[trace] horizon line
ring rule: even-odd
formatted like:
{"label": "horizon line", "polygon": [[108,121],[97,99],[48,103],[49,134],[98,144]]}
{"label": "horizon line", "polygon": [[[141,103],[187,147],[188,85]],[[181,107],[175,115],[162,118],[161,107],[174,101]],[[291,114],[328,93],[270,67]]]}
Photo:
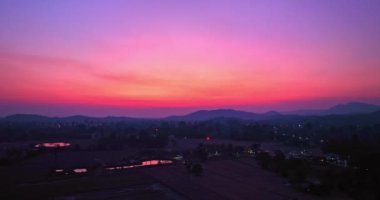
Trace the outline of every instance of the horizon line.
{"label": "horizon line", "polygon": [[[186,108],[193,110],[191,111],[185,112],[181,114],[172,114],[160,116],[135,116],[126,114],[122,115],[95,115],[79,113],[77,114],[59,115],[55,115],[47,114],[32,112],[17,112],[10,114],[0,115],[0,118],[5,118],[10,116],[19,115],[32,115],[53,118],[65,118],[78,116],[96,118],[120,117],[140,119],[163,119],[171,117],[188,115],[200,111],[205,111],[226,110],[239,111],[251,113],[256,114],[265,114],[271,112],[276,112],[280,114],[291,114],[292,112],[313,111],[326,111],[338,105],[345,105],[354,103],[358,103],[371,105],[376,106],[380,106],[380,104],[369,103],[358,101],[350,101],[348,102],[335,104],[327,108],[321,108],[299,109],[293,109],[280,111],[275,109],[269,109],[265,111],[259,112],[248,110],[243,108],[237,109],[230,107],[223,107],[203,109],[204,108]],[[174,107],[168,107],[167,109],[174,109]],[[152,108],[155,109],[164,109],[166,108]],[[134,108],[137,109],[142,109],[140,108]],[[148,109],[150,108],[145,108]]]}

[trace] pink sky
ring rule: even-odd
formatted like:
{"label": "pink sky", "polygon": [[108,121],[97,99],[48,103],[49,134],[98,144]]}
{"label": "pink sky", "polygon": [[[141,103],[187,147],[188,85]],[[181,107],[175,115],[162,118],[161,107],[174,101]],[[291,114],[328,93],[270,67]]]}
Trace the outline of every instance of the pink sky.
{"label": "pink sky", "polygon": [[201,108],[236,108],[260,112],[273,109],[286,110],[302,108],[325,108],[339,102],[360,101],[379,103],[380,95],[380,4],[375,1],[336,1],[327,3],[322,1],[221,1],[200,1],[185,4],[178,1],[67,1],[1,1],[0,6],[0,23],[4,25],[0,32],[0,109],[0,115],[19,113],[33,113],[53,115],[87,114],[99,115],[162,116],[187,112]]}

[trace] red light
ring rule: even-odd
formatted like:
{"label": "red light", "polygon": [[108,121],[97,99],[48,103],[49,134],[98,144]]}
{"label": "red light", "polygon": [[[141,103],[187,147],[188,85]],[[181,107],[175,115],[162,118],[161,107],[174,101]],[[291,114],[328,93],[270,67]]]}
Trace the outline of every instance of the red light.
{"label": "red light", "polygon": [[211,138],[212,137],[208,136],[206,138],[207,141],[211,140]]}

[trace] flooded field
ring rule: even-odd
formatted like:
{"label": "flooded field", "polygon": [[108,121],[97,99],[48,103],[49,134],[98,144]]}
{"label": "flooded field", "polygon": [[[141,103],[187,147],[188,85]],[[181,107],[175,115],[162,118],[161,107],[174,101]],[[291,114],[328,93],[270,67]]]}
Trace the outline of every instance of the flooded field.
{"label": "flooded field", "polygon": [[[309,196],[294,191],[288,186],[287,181],[270,172],[261,169],[253,158],[210,160],[203,164],[204,172],[202,176],[197,177],[187,171],[182,162],[171,160],[175,152],[183,152],[196,149],[200,143],[209,144],[242,146],[249,149],[253,142],[211,139],[179,139],[175,147],[160,149],[148,149],[126,148],[122,150],[65,150],[66,143],[61,142],[39,143],[42,147],[55,148],[59,147],[60,151],[45,151],[40,155],[23,160],[11,166],[1,168],[0,174],[2,178],[0,195],[8,199],[24,199],[27,195],[34,198],[45,199],[166,199],[249,199],[253,196],[263,199],[274,200],[295,199],[314,199]],[[297,150],[297,148],[287,146],[277,143],[263,143],[262,148],[270,151],[281,150],[285,152]],[[154,159],[147,159],[146,154],[141,152],[148,152],[148,156],[153,152],[165,152],[152,155],[161,156]],[[85,145],[92,141],[82,141]],[[129,159],[133,157],[138,160]]]}
{"label": "flooded field", "polygon": [[149,166],[156,165],[156,167],[135,167],[128,170],[117,170],[114,168],[118,173],[93,173],[88,175],[64,179],[53,179],[28,181],[27,184],[18,184],[13,188],[9,188],[6,193],[1,193],[1,196],[16,199],[23,199],[26,197],[42,199],[55,199],[59,200],[78,199],[87,199],[91,200],[100,199],[189,199],[200,200],[205,199],[252,199],[252,195],[258,199],[276,200],[311,199],[318,199],[295,191],[287,185],[287,181],[279,177],[268,171],[264,171],[259,167],[254,159],[248,158],[246,159],[210,161],[204,163],[204,172],[202,176],[195,176],[187,172],[183,164],[165,165],[170,164],[162,161],[155,160],[151,161],[147,161],[142,164]]}

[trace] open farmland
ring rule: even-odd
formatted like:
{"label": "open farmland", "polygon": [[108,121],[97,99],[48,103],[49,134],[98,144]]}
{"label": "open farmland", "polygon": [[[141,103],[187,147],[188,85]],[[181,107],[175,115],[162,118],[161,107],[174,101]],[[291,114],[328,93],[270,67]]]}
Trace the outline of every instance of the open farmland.
{"label": "open farmland", "polygon": [[116,174],[108,174],[93,176],[95,175],[59,180],[53,180],[41,182],[32,182],[24,184],[20,184],[15,187],[2,191],[1,195],[2,199],[169,199],[181,199],[181,197],[174,192],[150,177],[135,170],[134,170]]}
{"label": "open farmland", "polygon": [[207,162],[204,165],[205,170],[203,176],[197,177],[187,173],[182,165],[175,165],[162,168],[154,168],[144,169],[144,171],[162,182],[174,190],[190,199],[252,199],[253,196],[256,199],[279,200],[292,199],[318,199],[301,193],[296,192],[286,185],[286,181],[267,171],[262,170],[253,159],[244,159],[240,160],[224,160]]}
{"label": "open farmland", "polygon": [[35,181],[19,184],[11,189],[6,191],[2,191],[2,196],[8,199],[23,199],[27,198],[36,199],[192,199],[196,200],[207,199],[253,199],[266,199],[271,200],[316,199],[318,198],[301,193],[296,192],[289,187],[284,179],[278,177],[272,173],[263,170],[257,165],[255,160],[247,158],[238,160],[229,160],[209,161],[204,164],[204,172],[202,176],[195,176],[187,172],[182,164],[176,164],[169,166],[150,167],[97,174],[90,174],[72,178],[41,181]]}

